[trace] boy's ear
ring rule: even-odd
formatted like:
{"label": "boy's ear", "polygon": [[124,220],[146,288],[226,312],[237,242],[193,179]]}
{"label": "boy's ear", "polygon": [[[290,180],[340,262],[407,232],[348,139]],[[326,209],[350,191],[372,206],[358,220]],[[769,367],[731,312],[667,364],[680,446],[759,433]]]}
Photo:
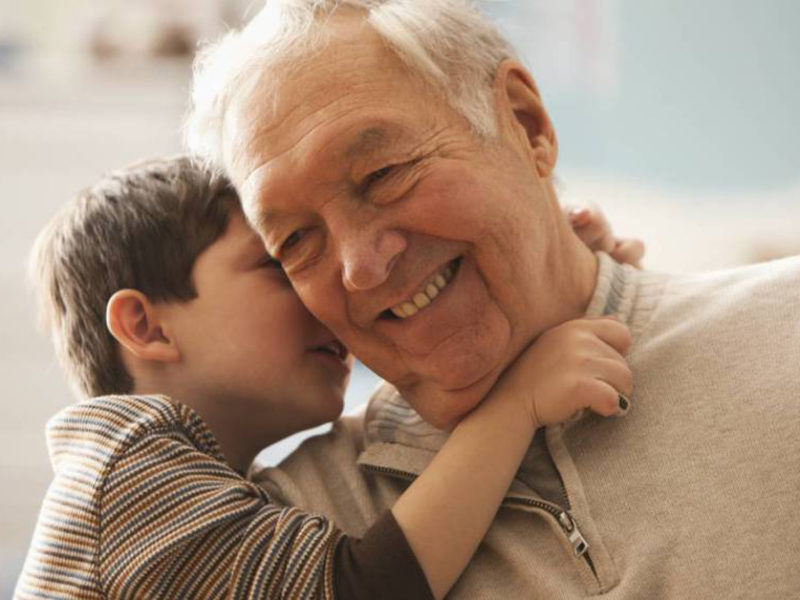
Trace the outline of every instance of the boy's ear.
{"label": "boy's ear", "polygon": [[515,60],[506,60],[501,63],[496,73],[494,85],[498,109],[505,109],[505,115],[513,115],[512,126],[519,131],[533,154],[533,160],[538,173],[543,178],[549,178],[554,171],[558,155],[558,143],[553,125],[545,109],[535,82],[525,67]]}
{"label": "boy's ear", "polygon": [[106,314],[107,327],[114,338],[128,351],[140,360],[163,362],[178,362],[181,356],[175,340],[171,338],[164,323],[160,320],[156,310],[145,295],[136,290],[124,289],[117,292],[108,300]]}

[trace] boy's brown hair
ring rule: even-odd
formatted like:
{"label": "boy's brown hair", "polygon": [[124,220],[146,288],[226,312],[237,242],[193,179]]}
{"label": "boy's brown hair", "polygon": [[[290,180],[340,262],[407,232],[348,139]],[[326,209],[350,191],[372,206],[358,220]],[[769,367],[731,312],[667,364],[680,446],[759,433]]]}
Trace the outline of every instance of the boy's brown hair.
{"label": "boy's brown hair", "polygon": [[189,300],[197,296],[191,275],[196,258],[225,232],[231,209],[238,206],[238,199],[230,183],[187,156],[150,160],[109,174],[80,193],[58,213],[39,235],[34,247],[29,273],[37,293],[42,324],[50,331],[60,360],[74,385],[86,396],[130,393],[135,384],[124,366],[116,342],[106,327],[106,304],[115,291],[128,288],[139,290],[153,302]]}

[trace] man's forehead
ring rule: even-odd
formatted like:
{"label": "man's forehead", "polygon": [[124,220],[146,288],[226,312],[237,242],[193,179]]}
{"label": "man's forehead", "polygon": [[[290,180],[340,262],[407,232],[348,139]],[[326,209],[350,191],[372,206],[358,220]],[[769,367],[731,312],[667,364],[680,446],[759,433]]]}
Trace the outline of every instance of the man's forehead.
{"label": "man's forehead", "polygon": [[300,102],[289,112],[277,109],[266,94],[260,102],[249,98],[239,99],[226,116],[226,127],[230,143],[229,164],[232,171],[246,177],[263,164],[285,154],[293,155],[294,160],[303,160],[298,151],[329,159],[345,160],[360,158],[388,149],[401,138],[408,137],[409,130],[433,118],[435,114],[420,115],[408,98],[398,98],[397,89],[389,86],[382,90],[364,83],[361,89],[355,89],[336,98],[329,98],[327,102]]}
{"label": "man's forehead", "polygon": [[327,35],[319,37],[327,41],[300,54],[288,56],[284,59],[254,67],[250,79],[244,83],[234,95],[226,114],[227,127],[232,134],[245,132],[248,138],[259,137],[263,132],[270,135],[272,130],[288,124],[292,134],[297,125],[336,101],[339,96],[346,98],[363,90],[370,90],[378,80],[395,81],[403,77],[405,69],[394,53],[388,50],[374,30],[363,21],[363,16],[352,17],[352,11],[336,11],[344,13],[328,20],[323,28]]}
{"label": "man's forehead", "polygon": [[[310,145],[307,155],[301,159],[312,171],[327,167],[327,172],[306,173],[302,168],[291,169],[291,173],[303,178],[298,184],[305,183],[312,179],[322,182],[338,183],[341,178],[350,174],[350,167],[363,159],[377,158],[384,155],[395,159],[400,158],[409,152],[414,146],[416,132],[404,128],[401,124],[388,121],[375,121],[355,129],[351,135],[332,140],[321,138],[317,147]],[[279,215],[279,209],[266,197],[276,178],[284,178],[287,174],[280,163],[296,166],[299,161],[293,161],[291,156],[272,159],[262,156],[262,164],[255,165],[240,185],[240,192],[246,213],[255,221],[254,215],[258,215],[258,225],[267,224]],[[293,187],[294,181],[284,181]]]}
{"label": "man's forehead", "polygon": [[[353,19],[335,19],[324,28],[331,33],[331,39],[320,50],[286,65],[269,66],[233,97],[226,113],[226,139],[230,140],[228,164],[234,172],[250,171],[261,161],[268,141],[271,151],[279,153],[297,143],[307,136],[315,133],[316,126],[352,112],[363,113],[364,109],[391,108],[401,111],[432,92],[428,84],[411,72],[395,52],[391,51],[371,27],[364,22],[363,15]],[[353,141],[352,154],[374,151],[385,142],[385,136],[376,130],[362,133]],[[417,109],[416,118],[421,116]]]}

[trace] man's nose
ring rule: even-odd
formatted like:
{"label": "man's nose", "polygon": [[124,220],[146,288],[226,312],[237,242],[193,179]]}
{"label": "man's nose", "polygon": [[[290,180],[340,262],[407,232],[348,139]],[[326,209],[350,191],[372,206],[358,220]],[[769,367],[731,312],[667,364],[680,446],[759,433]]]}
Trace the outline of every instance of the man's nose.
{"label": "man's nose", "polygon": [[354,235],[341,246],[342,273],[343,285],[348,292],[364,291],[376,288],[386,281],[395,263],[407,247],[407,240],[401,232],[390,229],[383,229],[372,232],[361,232],[367,235]]}

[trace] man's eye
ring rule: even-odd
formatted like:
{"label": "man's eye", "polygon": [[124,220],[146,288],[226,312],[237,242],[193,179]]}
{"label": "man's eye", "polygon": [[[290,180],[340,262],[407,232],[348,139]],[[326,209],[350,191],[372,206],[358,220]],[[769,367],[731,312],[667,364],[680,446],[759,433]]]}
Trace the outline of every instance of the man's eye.
{"label": "man's eye", "polygon": [[302,238],[304,234],[304,230],[297,230],[287,237],[280,248],[284,251],[290,249],[298,243]]}
{"label": "man's eye", "polygon": [[373,172],[368,175],[364,181],[364,187],[368,187],[368,186],[381,180],[387,177],[392,171],[394,167],[393,165],[389,165]]}

